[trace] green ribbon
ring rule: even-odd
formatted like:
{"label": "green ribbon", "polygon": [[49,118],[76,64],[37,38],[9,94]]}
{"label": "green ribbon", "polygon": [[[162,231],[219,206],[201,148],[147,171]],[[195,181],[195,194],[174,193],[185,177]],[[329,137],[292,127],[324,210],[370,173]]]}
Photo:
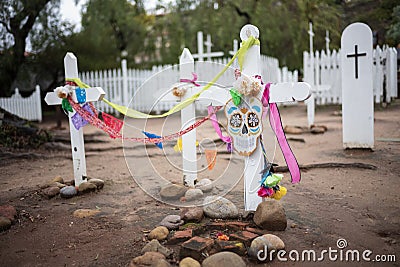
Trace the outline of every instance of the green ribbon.
{"label": "green ribbon", "polygon": [[242,94],[241,94],[236,90],[232,88],[231,90],[230,88],[230,93],[232,98],[233,104],[234,102],[235,106],[238,106],[241,102]]}
{"label": "green ribbon", "polygon": [[69,112],[73,112],[73,109],[68,100],[64,98],[63,100],[62,98],[62,109]]}

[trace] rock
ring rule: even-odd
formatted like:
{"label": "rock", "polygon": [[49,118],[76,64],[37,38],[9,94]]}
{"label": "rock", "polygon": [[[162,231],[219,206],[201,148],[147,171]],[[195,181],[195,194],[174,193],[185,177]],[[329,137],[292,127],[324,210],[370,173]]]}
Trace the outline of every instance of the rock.
{"label": "rock", "polygon": [[275,231],[284,231],[287,226],[287,221],[284,208],[279,201],[272,199],[268,199],[268,200],[261,202],[258,206],[254,215],[253,219],[256,225],[266,230]]}
{"label": "rock", "polygon": [[201,264],[197,261],[194,259],[190,257],[187,257],[183,259],[179,262],[179,267],[201,267]]}
{"label": "rock", "polygon": [[49,197],[49,199],[54,197],[60,193],[60,188],[56,186],[53,186],[43,189],[43,193],[48,199]]}
{"label": "rock", "polygon": [[174,230],[180,228],[178,227],[184,224],[184,222],[179,215],[168,215],[160,222],[160,226],[164,226],[170,230]]}
{"label": "rock", "polygon": [[[253,240],[248,251],[248,255],[253,259],[257,260],[261,260],[258,257],[260,251],[264,251],[264,253],[261,253],[262,257],[266,256],[266,260],[270,258],[269,253],[270,253],[274,250],[273,256],[275,256],[277,252],[277,251],[281,250],[285,248],[285,245],[283,241],[278,237],[274,235],[270,234],[265,234],[265,235],[258,237],[257,238]],[[265,255],[265,253],[266,252],[269,254]]]}
{"label": "rock", "polygon": [[147,252],[158,252],[162,254],[167,258],[174,253],[172,251],[165,247],[161,245],[157,239],[154,239],[149,242],[149,243],[145,245],[141,251],[143,254]]}
{"label": "rock", "polygon": [[61,189],[62,188],[66,187],[66,185],[62,183],[58,182],[55,182],[50,185],[51,186],[55,186]]}
{"label": "rock", "polygon": [[204,192],[210,192],[213,188],[212,181],[209,179],[205,178],[203,179],[202,179],[196,183],[195,188],[199,188],[200,189]]}
{"label": "rock", "polygon": [[57,176],[51,181],[54,183],[58,182],[59,183],[63,184],[64,182],[63,178],[61,176]]}
{"label": "rock", "polygon": [[0,231],[4,231],[9,229],[10,228],[12,223],[10,219],[6,217],[2,216],[0,216]]}
{"label": "rock", "polygon": [[149,240],[156,239],[159,241],[165,240],[167,237],[169,233],[169,229],[164,226],[158,226],[150,232],[148,236]]}
{"label": "rock", "polygon": [[327,127],[326,126],[318,125],[311,125],[310,130],[311,133],[316,134],[322,134],[327,131]]}
{"label": "rock", "polygon": [[285,247],[285,245],[281,238],[278,237],[278,236],[271,234],[266,234],[262,236],[267,240],[269,250],[270,249],[272,249],[277,251],[279,250],[283,250]]}
{"label": "rock", "polygon": [[17,217],[17,212],[14,206],[10,205],[1,205],[0,208],[0,216],[3,217],[7,218],[12,222],[14,222],[16,215]]}
{"label": "rock", "polygon": [[93,216],[101,212],[100,210],[96,209],[78,209],[73,212],[73,216],[80,218],[83,218]]}
{"label": "rock", "polygon": [[162,189],[161,187],[160,194],[161,198],[165,199],[166,200],[178,200],[183,196],[184,196],[188,188],[182,185],[174,184],[170,184],[166,186],[165,185]]}
{"label": "rock", "polygon": [[181,214],[181,218],[187,223],[188,222],[193,222],[197,223],[201,221],[203,219],[204,215],[203,208],[199,207],[196,207],[188,209],[184,210]]}
{"label": "rock", "polygon": [[140,265],[151,266],[151,265],[156,263],[161,260],[165,260],[166,259],[164,255],[160,253],[156,252],[147,252],[143,255],[135,258],[131,261],[131,266]]}
{"label": "rock", "polygon": [[171,266],[167,260],[161,259],[157,261],[150,266],[152,267],[169,267]]}
{"label": "rock", "polygon": [[214,196],[209,196],[207,197],[206,197],[203,203],[204,204],[203,208],[204,214],[208,217],[216,219],[224,219],[237,218],[239,214],[237,207],[229,200],[222,197]]}
{"label": "rock", "polygon": [[97,189],[96,185],[93,184],[88,182],[84,182],[79,185],[78,190],[81,193],[86,193],[95,191]]}
{"label": "rock", "polygon": [[196,200],[202,198],[203,196],[203,191],[200,189],[195,189],[191,188],[187,190],[185,194],[185,199],[188,201]]}
{"label": "rock", "polygon": [[232,252],[219,252],[205,259],[202,263],[202,267],[216,267],[214,266],[223,267],[246,267],[246,264],[240,256]]}
{"label": "rock", "polygon": [[297,126],[285,126],[284,128],[284,132],[287,134],[302,134],[304,132],[302,128]]}
{"label": "rock", "polygon": [[94,178],[92,178],[87,181],[90,183],[91,183],[95,185],[97,189],[102,189],[104,187],[104,183],[105,183],[103,180]]}
{"label": "rock", "polygon": [[77,191],[75,187],[73,186],[67,186],[61,189],[60,190],[60,196],[64,198],[70,198],[76,195],[77,195]]}

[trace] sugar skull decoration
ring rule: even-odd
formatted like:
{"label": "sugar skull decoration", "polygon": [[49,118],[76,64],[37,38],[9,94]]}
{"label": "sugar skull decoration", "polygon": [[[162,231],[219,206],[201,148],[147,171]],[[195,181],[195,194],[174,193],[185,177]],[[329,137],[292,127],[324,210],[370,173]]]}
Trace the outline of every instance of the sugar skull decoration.
{"label": "sugar skull decoration", "polygon": [[225,114],[228,121],[227,126],[228,132],[231,137],[234,150],[238,152],[240,155],[247,156],[251,155],[257,147],[258,140],[262,132],[262,116],[263,106],[261,101],[256,97],[259,93],[261,89],[261,86],[258,80],[251,77],[240,76],[234,84],[234,87],[231,91],[232,98],[227,103],[225,107]]}

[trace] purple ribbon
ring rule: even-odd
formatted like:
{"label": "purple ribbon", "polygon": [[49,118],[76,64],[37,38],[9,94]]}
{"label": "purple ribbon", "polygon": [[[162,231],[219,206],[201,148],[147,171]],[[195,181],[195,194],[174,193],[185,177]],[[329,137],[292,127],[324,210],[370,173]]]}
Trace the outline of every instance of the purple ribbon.
{"label": "purple ribbon", "polygon": [[[89,123],[89,122],[84,119],[77,111],[71,118],[72,123],[76,129],[77,130],[78,130],[82,127],[83,127]],[[94,115],[93,111],[92,110],[88,104],[89,103],[86,103],[81,107],[92,115]]]}
{"label": "purple ribbon", "polygon": [[194,84],[197,88],[198,86],[199,88],[200,84],[196,83],[198,77],[196,73],[192,73],[193,77],[193,79],[192,80],[188,79],[180,79],[180,82],[185,82]]}
{"label": "purple ribbon", "polygon": [[291,183],[299,183],[301,179],[301,175],[298,163],[287,141],[283,128],[281,120],[279,111],[276,103],[269,103],[269,91],[271,83],[267,83],[264,90],[262,100],[263,106],[266,107],[269,105],[270,112],[269,113],[269,118],[271,126],[276,136],[282,152],[291,175]]}

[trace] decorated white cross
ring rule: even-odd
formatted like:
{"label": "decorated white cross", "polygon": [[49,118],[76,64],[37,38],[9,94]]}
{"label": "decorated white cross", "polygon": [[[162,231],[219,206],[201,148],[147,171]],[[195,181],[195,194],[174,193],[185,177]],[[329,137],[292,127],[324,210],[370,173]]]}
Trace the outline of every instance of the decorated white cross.
{"label": "decorated white cross", "polygon": [[[160,97],[160,94],[164,94],[161,101],[165,102],[170,101],[183,101],[189,98],[200,90],[200,87],[195,87],[196,79],[194,76],[194,60],[192,55],[186,47],[180,57],[180,79],[183,83],[176,84],[176,87],[172,89],[177,91],[173,92],[169,91],[165,95],[165,89],[161,89],[157,94],[156,97]],[[191,187],[194,187],[197,177],[197,165],[196,142],[196,129],[194,129],[182,136],[182,163],[184,184]],[[193,103],[181,110],[181,121],[182,129],[184,129],[195,122],[195,104]]]}
{"label": "decorated white cross", "polygon": [[[263,168],[263,155],[261,147],[257,145],[254,151],[249,156],[245,156],[244,185],[245,190],[244,194],[245,210],[248,211],[254,211],[262,200],[263,199],[257,195],[257,190],[260,186],[259,182],[261,178],[260,173]],[[278,83],[270,85],[269,103],[279,103],[297,101],[302,101],[308,98],[310,94],[310,85],[304,82],[295,83],[288,82],[284,83]],[[260,57],[260,45],[253,45],[247,52],[243,64],[242,74],[251,77],[261,74]],[[215,106],[225,105],[231,98],[229,91],[218,88],[210,88],[201,95],[199,99],[200,100],[208,101],[208,104]],[[258,39],[259,35],[259,31],[258,28],[252,25],[245,25],[240,32],[240,37],[242,41],[245,41],[252,36]],[[257,98],[261,100],[263,92],[261,91],[257,97]],[[232,145],[235,146],[235,141]],[[242,126],[245,127],[246,123]]]}
{"label": "decorated white cross", "polygon": [[[63,100],[64,99],[59,96],[66,97],[66,95],[59,95],[62,94],[71,92],[71,96],[74,102],[82,104],[101,100],[106,95],[103,89],[99,87],[87,88],[85,89],[74,86],[67,85],[63,87],[59,87],[52,92],[47,93],[45,97],[45,102],[49,105],[61,105]],[[83,130],[82,126],[78,131],[73,124],[72,118],[76,111],[72,112],[68,112],[71,141],[75,185],[78,186],[87,179],[86,169],[85,152],[84,145]],[[74,54],[69,52],[64,58],[65,75],[66,79],[73,79],[78,78],[78,74],[77,59]]]}
{"label": "decorated white cross", "polygon": [[[211,41],[211,35],[209,34],[207,34],[207,40],[205,43],[203,40],[203,32],[200,31],[196,33],[198,34],[197,35],[198,53],[191,56],[194,58],[198,58],[200,62],[201,61],[203,61],[207,56],[208,61],[211,61],[211,58],[214,57],[220,57],[224,55],[224,53],[222,52],[211,52],[211,48],[213,45]],[[207,48],[207,49],[206,53],[204,53],[204,44]]]}
{"label": "decorated white cross", "polygon": [[[263,167],[263,155],[260,146],[257,144],[255,150],[249,155],[245,157],[245,166],[244,175],[245,191],[244,196],[245,210],[255,210],[262,199],[256,194],[259,187],[260,173]],[[278,83],[270,85],[269,103],[297,101],[302,101],[309,97],[310,86],[307,83],[302,82],[298,83]],[[190,136],[187,134],[183,135],[182,143],[183,153],[183,169],[185,184],[192,187],[197,176],[197,158],[195,145],[196,139],[196,134],[193,129]],[[224,90],[218,87],[213,86],[203,92],[197,100],[203,104],[215,106],[225,106],[231,98],[229,90]],[[253,45],[247,52],[243,64],[242,74],[250,77],[256,75],[260,74],[260,45]],[[187,64],[192,61],[189,50],[184,49],[180,61],[181,79],[191,79],[193,68],[193,64]],[[193,123],[195,119],[195,113],[194,104],[191,105],[181,112],[182,122],[182,129],[189,123]],[[170,94],[166,95],[162,101],[183,100],[190,97],[199,91],[203,87],[194,87],[192,84],[185,93],[184,97],[179,98]],[[251,36],[258,38],[259,34],[257,27],[251,25],[247,25],[242,28],[240,36],[243,42]],[[192,165],[186,164],[189,168],[185,167],[185,162],[190,161]],[[261,91],[257,97],[261,100],[262,94]]]}

